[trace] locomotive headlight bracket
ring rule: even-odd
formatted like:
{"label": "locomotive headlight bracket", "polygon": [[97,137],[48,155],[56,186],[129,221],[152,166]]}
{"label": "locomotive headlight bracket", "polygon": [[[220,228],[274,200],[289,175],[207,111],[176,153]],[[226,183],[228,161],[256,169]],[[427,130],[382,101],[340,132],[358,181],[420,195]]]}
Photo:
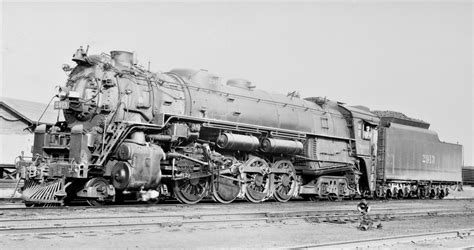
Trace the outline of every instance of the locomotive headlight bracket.
{"label": "locomotive headlight bracket", "polygon": [[61,100],[63,100],[67,98],[69,93],[67,92],[69,92],[67,88],[59,86],[56,86],[57,95],[56,96]]}

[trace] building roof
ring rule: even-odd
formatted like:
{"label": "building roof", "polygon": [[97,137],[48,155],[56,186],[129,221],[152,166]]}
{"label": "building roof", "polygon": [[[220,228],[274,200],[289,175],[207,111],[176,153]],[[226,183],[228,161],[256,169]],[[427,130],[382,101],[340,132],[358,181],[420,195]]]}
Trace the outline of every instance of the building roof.
{"label": "building roof", "polygon": [[[36,124],[37,122],[41,124],[55,124],[57,120],[58,116],[58,110],[54,110],[54,103],[51,103],[47,108],[47,104],[17,99],[2,97],[0,97],[0,106],[8,110],[22,119],[26,121],[31,124]],[[62,114],[60,114],[59,119],[64,121]],[[41,118],[42,113],[43,115]],[[38,120],[41,117],[39,121]]]}

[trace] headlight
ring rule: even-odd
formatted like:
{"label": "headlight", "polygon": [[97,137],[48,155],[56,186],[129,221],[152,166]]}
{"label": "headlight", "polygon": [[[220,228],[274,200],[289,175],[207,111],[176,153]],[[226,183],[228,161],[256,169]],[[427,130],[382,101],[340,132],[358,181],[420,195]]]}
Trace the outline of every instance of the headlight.
{"label": "headlight", "polygon": [[78,92],[73,91],[69,91],[69,98],[79,98],[80,96]]}

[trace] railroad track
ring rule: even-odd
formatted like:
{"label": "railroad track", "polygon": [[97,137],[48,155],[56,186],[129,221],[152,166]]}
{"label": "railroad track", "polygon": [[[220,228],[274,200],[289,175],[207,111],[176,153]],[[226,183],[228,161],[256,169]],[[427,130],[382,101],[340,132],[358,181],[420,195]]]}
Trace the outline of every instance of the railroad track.
{"label": "railroad track", "polygon": [[462,238],[474,235],[474,228],[467,228],[463,229],[460,229],[425,233],[421,233],[405,235],[387,237],[367,239],[347,241],[326,243],[321,244],[309,245],[303,245],[293,248],[296,249],[308,249],[331,248],[355,248],[374,247],[381,246],[388,247],[393,246],[400,243],[429,241],[440,239],[444,239],[455,238],[457,237]]}
{"label": "railroad track", "polygon": [[[76,218],[81,216],[94,217],[98,214],[105,213],[111,214],[115,213],[119,213],[124,216],[131,217],[137,214],[169,214],[175,212],[182,214],[191,213],[198,210],[216,214],[225,211],[249,212],[256,211],[263,211],[270,212],[274,211],[287,212],[302,210],[314,211],[323,213],[325,210],[336,211],[349,211],[354,209],[358,201],[328,202],[320,202],[299,201],[290,203],[268,202],[260,204],[255,204],[244,202],[240,202],[224,205],[213,203],[203,203],[192,205],[185,205],[173,203],[154,205],[143,204],[125,205],[117,205],[98,207],[81,206],[61,207],[35,208],[29,208],[21,207],[13,208],[5,207],[0,210],[0,221],[5,219],[14,218],[25,218],[29,220],[39,216],[45,217],[47,216],[60,217],[66,214],[74,214]],[[377,201],[371,202],[372,209],[388,209],[399,210],[416,208],[429,210],[438,209],[446,209],[450,210],[454,207],[474,210],[474,200],[464,201],[460,200],[456,201],[447,202],[443,200],[413,201],[400,200],[400,201],[387,202]]]}
{"label": "railroad track", "polygon": [[[42,216],[35,218],[5,218],[0,220],[0,235],[25,234],[33,234],[66,232],[88,230],[110,230],[139,228],[162,227],[183,227],[197,225],[204,225],[221,224],[227,225],[237,224],[280,223],[292,221],[299,223],[357,223],[360,219],[360,215],[353,210],[336,210],[335,209],[318,211],[308,210],[281,212],[271,212],[267,211],[259,212],[217,213],[192,213],[184,215],[177,214],[167,214],[157,213],[119,216],[109,215],[104,216],[100,215],[84,217],[70,216]],[[459,216],[472,215],[474,210],[465,208],[449,209],[436,209],[432,210],[422,209],[385,209],[374,209],[369,216],[375,222],[381,221],[402,220],[424,217],[445,216]]]}
{"label": "railroad track", "polygon": [[[163,203],[156,204],[140,203],[119,204],[121,205],[112,204],[101,206],[95,206],[83,205],[83,203],[78,203],[68,206],[38,207],[25,207],[23,203],[20,202],[0,204],[0,211],[21,211],[48,210],[85,210],[83,209],[100,210],[122,208],[139,208],[162,207],[171,207],[190,206],[188,205],[182,204],[176,201],[171,200]],[[431,200],[420,200],[416,199],[412,200],[405,199],[399,200],[368,200],[372,204],[385,204],[389,203],[396,204],[413,203],[411,204],[419,203],[423,204],[432,203],[437,204],[459,202],[467,201],[474,202],[474,198],[460,198],[458,199],[445,199],[441,200],[435,199]],[[325,206],[330,205],[341,206],[350,204],[354,204],[358,200],[328,201],[315,201],[293,200],[291,202],[283,204],[293,204],[297,205],[306,204],[319,204]],[[230,204],[223,205],[210,200],[204,200],[197,204],[192,205],[193,207],[206,206],[210,205],[215,206],[228,206],[251,205],[262,206],[273,203],[282,204],[275,201],[268,201],[264,203],[253,204],[246,201],[236,201]]]}

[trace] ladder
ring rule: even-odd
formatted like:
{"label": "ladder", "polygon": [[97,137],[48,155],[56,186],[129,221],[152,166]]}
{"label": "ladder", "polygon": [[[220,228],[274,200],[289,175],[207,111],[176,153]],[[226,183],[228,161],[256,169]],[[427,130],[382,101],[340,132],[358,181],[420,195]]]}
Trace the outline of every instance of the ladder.
{"label": "ladder", "polygon": [[103,166],[103,165],[115,146],[116,146],[117,142],[121,139],[124,132],[127,128],[127,124],[122,122],[117,122],[119,123],[114,123],[110,126],[104,131],[105,134],[105,138],[103,142],[100,146],[96,148],[92,154],[93,160],[92,159],[93,165],[99,166]]}
{"label": "ladder", "polygon": [[386,144],[385,140],[386,132],[386,128],[382,127],[380,127],[378,131],[377,153],[377,159],[378,161],[376,167],[377,165],[377,171],[376,169],[377,174],[377,178],[385,180],[385,164],[386,160],[385,149]]}

